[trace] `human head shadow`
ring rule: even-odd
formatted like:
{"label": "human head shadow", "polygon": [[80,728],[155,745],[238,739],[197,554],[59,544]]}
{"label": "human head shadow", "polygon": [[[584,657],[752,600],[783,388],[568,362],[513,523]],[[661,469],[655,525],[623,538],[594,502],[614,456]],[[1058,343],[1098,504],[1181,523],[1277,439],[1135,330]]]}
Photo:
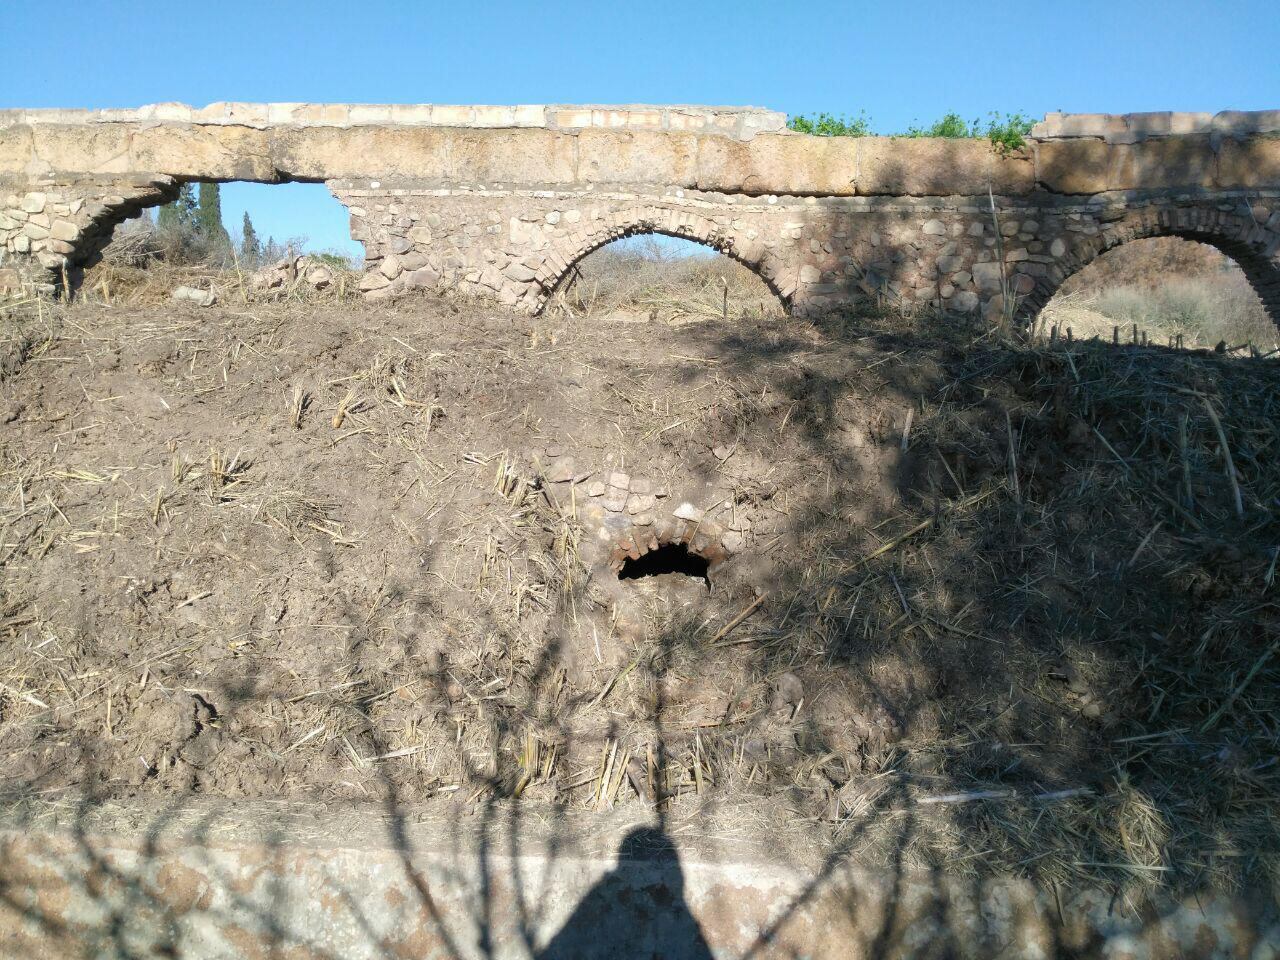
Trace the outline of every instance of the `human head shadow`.
{"label": "human head shadow", "polygon": [[625,957],[679,958],[683,960],[710,960],[712,953],[698,923],[685,900],[683,872],[674,843],[660,825],[634,828],[625,836],[619,846],[616,865],[593,885],[577,904],[571,916],[537,956],[541,960],[558,960]]}

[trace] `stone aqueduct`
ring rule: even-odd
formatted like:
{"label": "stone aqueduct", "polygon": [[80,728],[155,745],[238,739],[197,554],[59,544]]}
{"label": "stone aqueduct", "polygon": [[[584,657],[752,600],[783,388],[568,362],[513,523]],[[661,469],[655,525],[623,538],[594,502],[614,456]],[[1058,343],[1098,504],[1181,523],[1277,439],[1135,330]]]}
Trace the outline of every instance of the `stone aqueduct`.
{"label": "stone aqueduct", "polygon": [[1178,236],[1209,243],[1238,261],[1273,319],[1280,323],[1280,111],[1208,114],[1048,115],[1023,149],[1002,153],[983,140],[812,137],[787,131],[784,115],[760,109],[696,107],[348,105],[218,103],[202,109],[166,103],[133,110],[0,110],[0,289],[54,291],[92,263],[119,221],[173,197],[187,181],[323,181],[350,212],[352,235],[366,246],[366,272],[360,288],[373,299],[418,287],[459,289],[536,313],[580,258],[613,239],[638,233],[663,233],[699,241],[750,266],[795,313],[812,313],[870,292],[914,305],[1032,318],[1066,278],[1108,248],[1139,237]]}

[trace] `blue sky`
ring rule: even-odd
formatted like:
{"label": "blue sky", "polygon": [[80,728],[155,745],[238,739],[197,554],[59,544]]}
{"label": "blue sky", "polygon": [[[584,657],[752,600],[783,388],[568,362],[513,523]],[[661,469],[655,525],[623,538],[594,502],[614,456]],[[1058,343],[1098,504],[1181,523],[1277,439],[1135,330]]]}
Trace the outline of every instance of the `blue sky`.
{"label": "blue sky", "polygon": [[[0,36],[49,40],[6,44],[0,107],[108,107],[174,100],[200,105],[219,100],[444,103],[651,102],[761,105],[792,113],[866,111],[878,131],[900,130],[952,110],[972,118],[996,110],[1041,115],[1048,111],[1106,112],[1280,108],[1280,15],[1275,0],[1120,0],[935,2],[650,2],[436,3],[411,0],[155,2],[151,0],[71,0],[51,18],[48,5],[25,0],[0,0]],[[320,185],[272,187],[234,185],[224,188],[224,216],[234,232],[247,205],[260,233],[281,238],[305,235],[316,248],[359,249],[347,238],[345,213]]]}

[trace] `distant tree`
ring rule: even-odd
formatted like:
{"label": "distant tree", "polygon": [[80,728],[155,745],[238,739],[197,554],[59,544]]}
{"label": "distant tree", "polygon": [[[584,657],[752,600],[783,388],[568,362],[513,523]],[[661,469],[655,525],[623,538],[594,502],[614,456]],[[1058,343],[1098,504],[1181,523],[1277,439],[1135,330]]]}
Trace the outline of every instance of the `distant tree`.
{"label": "distant tree", "polygon": [[247,209],[243,217],[242,232],[241,255],[242,259],[251,264],[256,264],[262,256],[261,244]]}
{"label": "distant tree", "polygon": [[196,224],[205,241],[212,247],[230,249],[230,239],[222,221],[220,201],[220,189],[218,184],[202,182],[199,187],[199,201],[196,213]]}
{"label": "distant tree", "polygon": [[284,249],[275,241],[273,237],[269,236],[266,243],[263,247],[261,256],[264,263],[273,264],[284,257],[285,253]]}
{"label": "distant tree", "polygon": [[172,201],[159,207],[156,223],[159,230],[164,231],[180,232],[191,227],[193,223],[196,206],[196,199],[191,184],[182,184],[177,197]]}

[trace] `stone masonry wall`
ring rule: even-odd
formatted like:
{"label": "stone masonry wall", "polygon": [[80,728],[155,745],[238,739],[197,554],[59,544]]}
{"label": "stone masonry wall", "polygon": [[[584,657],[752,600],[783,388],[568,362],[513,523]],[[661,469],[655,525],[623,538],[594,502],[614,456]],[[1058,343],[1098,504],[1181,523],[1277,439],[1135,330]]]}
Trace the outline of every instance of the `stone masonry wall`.
{"label": "stone masonry wall", "polygon": [[1280,194],[1220,197],[1215,205],[1168,195],[1087,200],[1045,197],[1034,203],[999,197],[994,219],[989,198],[757,198],[655,188],[643,193],[621,187],[584,193],[545,191],[460,191],[439,187],[344,181],[329,184],[351,211],[352,235],[365,243],[367,272],[361,287],[371,298],[386,298],[411,289],[453,288],[533,312],[540,310],[576,262],[610,240],[641,233],[662,233],[696,241],[745,263],[796,313],[816,313],[867,293],[910,307],[930,306],[961,313],[980,311],[992,321],[1004,314],[1006,295],[1017,318],[1028,319],[1048,301],[1062,281],[1107,248],[1142,236],[1180,235],[1214,244],[1238,260],[1275,316],[1280,316],[1275,259],[1280,243]]}
{"label": "stone masonry wall", "polygon": [[352,235],[366,244],[365,294],[382,299],[413,288],[449,288],[540,311],[576,261],[610,240],[638,233],[664,233],[699,241],[748,265],[797,313],[820,311],[868,293],[912,306],[1030,319],[1068,276],[1110,246],[1143,236],[1180,235],[1212,244],[1238,261],[1273,317],[1280,323],[1280,113],[1049,115],[1025,150],[1001,152],[980,140],[809,137],[785,131],[783,115],[753,108],[251,104],[158,105],[134,111],[0,111],[0,289],[53,291],[93,261],[118,221],[173,196],[181,183],[193,180],[324,180],[351,212]]}

